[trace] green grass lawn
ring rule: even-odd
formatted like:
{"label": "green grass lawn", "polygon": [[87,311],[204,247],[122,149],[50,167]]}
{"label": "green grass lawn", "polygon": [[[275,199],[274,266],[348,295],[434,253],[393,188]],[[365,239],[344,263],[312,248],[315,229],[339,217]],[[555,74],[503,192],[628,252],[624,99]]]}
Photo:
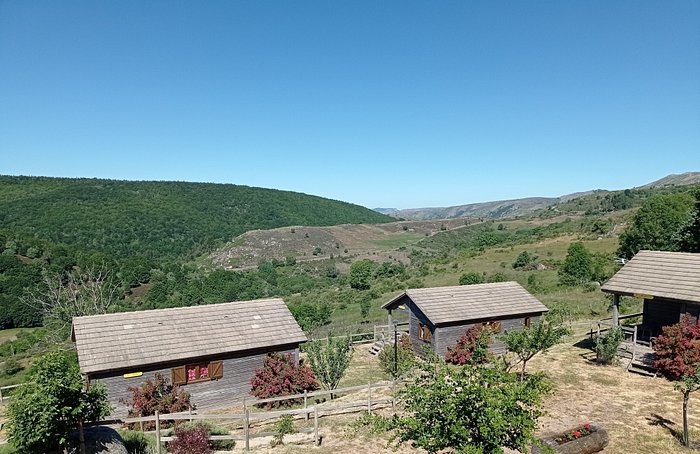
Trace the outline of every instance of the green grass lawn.
{"label": "green grass lawn", "polygon": [[0,344],[5,342],[12,341],[17,339],[17,335],[21,332],[31,332],[38,328],[14,328],[10,329],[0,330]]}
{"label": "green grass lawn", "polygon": [[371,244],[382,250],[390,250],[397,249],[403,246],[407,247],[416,243],[425,237],[425,235],[415,232],[405,231],[393,234],[387,238],[371,241]]}

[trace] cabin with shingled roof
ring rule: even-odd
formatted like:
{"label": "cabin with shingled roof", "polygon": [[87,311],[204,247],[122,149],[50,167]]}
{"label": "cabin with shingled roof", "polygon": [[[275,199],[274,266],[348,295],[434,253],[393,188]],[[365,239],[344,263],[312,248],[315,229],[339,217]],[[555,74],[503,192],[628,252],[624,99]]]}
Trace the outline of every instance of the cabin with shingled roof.
{"label": "cabin with shingled roof", "polygon": [[621,296],[629,296],[643,299],[642,323],[637,326],[640,338],[650,339],[660,334],[662,327],[677,324],[684,315],[688,314],[697,321],[700,317],[700,253],[691,253],[641,250],[601,287],[601,290],[613,295],[613,308],[612,325],[617,326],[619,322],[619,305]]}
{"label": "cabin with shingled roof", "polygon": [[282,299],[276,298],[197,306],[77,317],[73,318],[72,339],[76,345],[81,372],[88,383],[101,381],[106,387],[110,403],[114,407],[113,416],[122,418],[129,411],[123,400],[130,400],[129,387],[139,387],[158,372],[190,394],[192,404],[201,409],[232,407],[250,394],[250,381],[256,369],[262,367],[266,355],[273,352],[290,353],[298,363],[300,344],[308,340]]}
{"label": "cabin with shingled roof", "polygon": [[[396,311],[408,317],[410,343],[417,355],[424,355],[426,347],[440,357],[444,357],[448,347],[454,346],[459,338],[471,327],[478,324],[489,326],[496,335],[512,330],[520,330],[536,321],[548,311],[547,307],[516,282],[503,282],[482,284],[414,289],[408,289],[382,306],[389,311],[389,327],[394,321]],[[505,348],[502,342],[494,339],[489,348],[495,353],[503,353]]]}

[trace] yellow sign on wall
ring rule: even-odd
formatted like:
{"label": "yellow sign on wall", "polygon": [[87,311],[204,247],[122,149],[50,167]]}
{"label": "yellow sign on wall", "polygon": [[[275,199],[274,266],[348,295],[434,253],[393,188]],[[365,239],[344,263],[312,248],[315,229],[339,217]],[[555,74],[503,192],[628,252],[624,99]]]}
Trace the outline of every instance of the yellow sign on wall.
{"label": "yellow sign on wall", "polygon": [[139,377],[143,375],[143,372],[131,372],[133,373],[128,373],[123,375],[123,378],[130,378]]}
{"label": "yellow sign on wall", "polygon": [[650,300],[654,298],[654,296],[653,295],[641,294],[636,293],[632,295],[634,296],[634,297],[642,299],[648,299]]}

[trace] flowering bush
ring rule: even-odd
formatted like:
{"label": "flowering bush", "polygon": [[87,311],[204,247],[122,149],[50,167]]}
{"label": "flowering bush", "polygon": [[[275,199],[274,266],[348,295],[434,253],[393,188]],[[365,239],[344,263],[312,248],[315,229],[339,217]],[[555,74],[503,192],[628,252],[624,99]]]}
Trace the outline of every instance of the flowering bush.
{"label": "flowering bush", "polygon": [[562,444],[582,437],[590,434],[594,432],[590,424],[586,424],[581,427],[568,432],[554,439],[558,444]]}
{"label": "flowering bush", "polygon": [[212,446],[209,440],[209,428],[205,425],[197,425],[189,427],[181,426],[175,428],[176,439],[168,443],[167,448],[169,453],[176,454],[209,454],[213,452]]}
{"label": "flowering bush", "polygon": [[672,380],[678,380],[685,375],[691,376],[695,374],[695,366],[700,363],[700,326],[697,325],[690,316],[685,315],[679,323],[662,328],[662,333],[657,339],[654,345],[657,357],[655,365],[663,375]]}
{"label": "flowering bush", "polygon": [[491,340],[491,330],[482,325],[474,325],[468,329],[464,335],[458,340],[455,346],[449,347],[445,356],[445,360],[453,364],[462,365],[468,363],[475,364],[479,364],[487,362],[491,356],[488,350],[488,345]]}
{"label": "flowering bush", "polygon": [[[129,387],[128,390],[132,395],[131,400],[123,399],[121,402],[131,406],[128,413],[128,417],[138,417],[154,415],[156,410],[163,414],[176,412],[187,411],[190,407],[190,395],[175,385],[170,385],[167,379],[161,373],[156,373],[153,379],[149,379],[139,387]],[[147,428],[155,427],[153,422],[144,423]]]}
{"label": "flowering bush", "polygon": [[[255,370],[254,376],[251,380],[251,391],[254,396],[261,399],[301,393],[305,391],[312,391],[319,388],[317,380],[309,366],[304,364],[296,364],[290,352],[285,355],[278,353],[270,353],[266,358],[263,367]],[[298,403],[298,399],[281,401],[264,404],[266,408],[285,406],[290,406]]]}

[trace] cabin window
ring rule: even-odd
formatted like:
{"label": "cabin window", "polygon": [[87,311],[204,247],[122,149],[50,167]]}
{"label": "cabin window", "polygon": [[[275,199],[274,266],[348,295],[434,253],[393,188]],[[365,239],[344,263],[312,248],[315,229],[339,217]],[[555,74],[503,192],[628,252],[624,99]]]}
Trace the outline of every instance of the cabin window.
{"label": "cabin window", "polygon": [[418,336],[419,340],[422,340],[426,342],[430,342],[432,339],[432,334],[428,326],[420,322],[418,324]]}
{"label": "cabin window", "polygon": [[523,323],[525,327],[530,328],[531,326],[531,317],[525,317]]}
{"label": "cabin window", "polygon": [[182,385],[219,379],[223,377],[223,361],[214,361],[210,362],[204,362],[185,365],[171,369],[172,381],[173,385]]}
{"label": "cabin window", "polygon": [[500,333],[502,329],[501,321],[490,321],[492,322],[487,322],[483,324],[484,327],[489,330],[493,333]]}

